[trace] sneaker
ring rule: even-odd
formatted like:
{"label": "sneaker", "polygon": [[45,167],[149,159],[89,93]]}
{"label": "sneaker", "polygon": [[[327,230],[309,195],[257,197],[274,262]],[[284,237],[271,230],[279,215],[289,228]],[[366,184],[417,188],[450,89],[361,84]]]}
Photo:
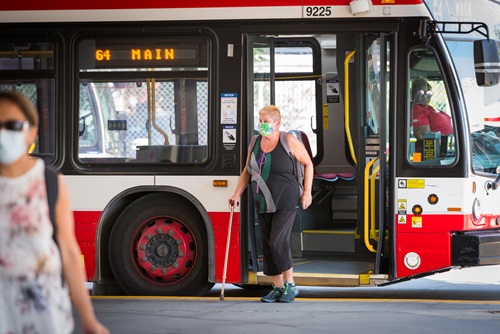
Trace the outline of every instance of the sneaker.
{"label": "sneaker", "polygon": [[290,302],[294,301],[295,297],[299,295],[299,292],[295,284],[296,283],[285,283],[284,286],[285,286],[279,302]]}
{"label": "sneaker", "polygon": [[270,292],[265,296],[261,298],[261,301],[270,303],[271,302],[276,302],[280,301],[280,299],[283,293],[284,289],[282,288],[277,287],[273,286],[273,290]]}

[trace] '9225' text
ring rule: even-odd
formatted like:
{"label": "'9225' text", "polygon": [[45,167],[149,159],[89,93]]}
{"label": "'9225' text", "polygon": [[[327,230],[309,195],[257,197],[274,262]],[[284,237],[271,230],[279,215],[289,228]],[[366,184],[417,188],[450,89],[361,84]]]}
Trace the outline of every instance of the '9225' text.
{"label": "'9225' text", "polygon": [[305,16],[310,17],[326,17],[331,16],[332,12],[331,11],[331,6],[307,6],[309,7],[305,7]]}

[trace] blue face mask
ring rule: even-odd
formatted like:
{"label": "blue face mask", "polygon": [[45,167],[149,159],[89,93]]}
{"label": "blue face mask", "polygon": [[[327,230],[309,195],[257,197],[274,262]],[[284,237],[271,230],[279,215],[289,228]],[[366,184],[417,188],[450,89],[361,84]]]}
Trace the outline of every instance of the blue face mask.
{"label": "blue face mask", "polygon": [[2,129],[0,132],[0,164],[7,165],[13,163],[22,157],[22,156],[27,150],[25,143],[25,131],[15,131]]}
{"label": "blue face mask", "polygon": [[271,124],[267,123],[259,123],[259,131],[262,136],[266,137],[270,135],[275,131],[274,126],[275,128],[276,123]]}

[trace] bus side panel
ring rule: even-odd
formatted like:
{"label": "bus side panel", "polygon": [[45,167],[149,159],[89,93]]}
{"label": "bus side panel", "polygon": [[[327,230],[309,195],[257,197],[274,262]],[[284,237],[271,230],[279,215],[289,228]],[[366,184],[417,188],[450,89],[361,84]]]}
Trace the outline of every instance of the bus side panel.
{"label": "bus side panel", "polygon": [[102,211],[74,211],[75,232],[82,254],[82,265],[85,265],[87,278],[89,281],[93,281],[95,276],[95,259],[96,255],[95,250],[95,242],[97,225]]}
{"label": "bus side panel", "polygon": [[[230,215],[228,212],[210,212],[209,215],[212,221],[215,241],[215,254],[216,282],[222,282],[226,247]],[[231,234],[226,277],[226,282],[231,283],[239,283],[242,281],[241,274],[241,245],[240,222],[240,214],[234,211],[231,229]]]}
{"label": "bus side panel", "polygon": [[471,220],[470,215],[458,214],[428,214],[416,215],[409,214],[405,215],[396,215],[395,218],[397,223],[396,252],[397,265],[396,278],[403,277],[447,267],[452,265],[451,258],[451,233],[454,231],[462,231],[474,229]]}
{"label": "bus side panel", "polygon": [[399,278],[450,266],[451,264],[451,242],[450,233],[443,232],[437,233],[398,233],[396,244],[396,248],[397,252],[396,256],[397,266],[395,278]]}

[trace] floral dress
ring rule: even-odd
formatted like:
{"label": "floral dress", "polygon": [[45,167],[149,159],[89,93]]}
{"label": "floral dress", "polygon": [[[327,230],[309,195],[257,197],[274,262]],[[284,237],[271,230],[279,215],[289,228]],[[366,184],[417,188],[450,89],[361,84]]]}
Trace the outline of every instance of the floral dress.
{"label": "floral dress", "polygon": [[61,259],[59,250],[52,237],[53,229],[49,216],[44,175],[44,164],[42,160],[37,160],[35,166],[22,176],[12,178],[0,177],[0,334],[46,334],[71,333],[74,327],[68,291],[62,281],[61,272]]}

